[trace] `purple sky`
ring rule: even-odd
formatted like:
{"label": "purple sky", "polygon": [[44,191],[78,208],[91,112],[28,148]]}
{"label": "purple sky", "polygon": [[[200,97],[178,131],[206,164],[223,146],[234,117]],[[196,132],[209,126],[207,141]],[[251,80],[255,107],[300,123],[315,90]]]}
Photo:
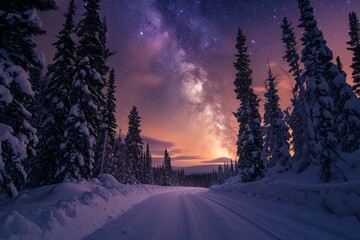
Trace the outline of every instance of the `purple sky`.
{"label": "purple sky", "polygon": [[[211,163],[227,160],[223,157],[235,158],[235,144],[238,127],[232,113],[238,106],[233,89],[235,73],[233,66],[235,50],[235,40],[238,27],[242,28],[246,35],[252,63],[254,91],[262,98],[264,81],[267,74],[267,58],[278,80],[283,109],[290,106],[290,90],[293,83],[287,72],[287,66],[282,59],[284,50],[282,42],[280,25],[283,17],[287,16],[295,27],[299,17],[296,0],[192,0],[103,0],[101,4],[102,8],[102,15],[107,17],[109,48],[118,52],[109,60],[109,65],[116,70],[117,98],[117,120],[124,134],[127,130],[127,117],[132,106],[137,105],[142,119],[142,132],[146,142],[150,142],[150,148],[155,158],[160,161],[164,149],[168,148],[173,160],[173,165],[182,166],[209,164],[208,160],[217,159]],[[348,38],[348,12],[353,11],[360,13],[360,2],[353,0],[312,0],[318,24],[335,56],[339,55],[348,73],[351,60],[350,52],[346,50]],[[40,16],[49,35],[38,39],[38,49],[44,52],[48,63],[53,59],[54,49],[51,45],[54,41],[63,24],[63,14],[69,2],[65,0],[56,0],[60,10],[55,12],[41,13]],[[78,12],[76,20],[80,19],[83,8],[81,0],[77,0]],[[301,37],[301,31],[296,27],[297,38]]]}

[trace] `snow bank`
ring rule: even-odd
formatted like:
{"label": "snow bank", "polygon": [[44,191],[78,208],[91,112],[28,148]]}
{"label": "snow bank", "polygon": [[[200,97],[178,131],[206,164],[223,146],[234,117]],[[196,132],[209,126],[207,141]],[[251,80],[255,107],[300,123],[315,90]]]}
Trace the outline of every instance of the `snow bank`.
{"label": "snow bank", "polygon": [[281,180],[264,179],[253,183],[238,183],[237,176],[225,184],[211,187],[211,190],[232,192],[235,191],[243,193],[247,195],[275,201],[282,201],[293,202],[297,204],[316,208],[320,208],[325,210],[340,217],[351,216],[356,216],[360,221],[360,181],[352,181],[343,183],[331,184],[303,184],[296,182],[288,182]]}
{"label": "snow bank", "polygon": [[181,188],[155,186],[147,185],[124,185],[119,183],[110,175],[100,175],[98,179],[93,179],[90,181],[64,183],[42,187],[21,193],[16,199],[10,201],[8,200],[0,199],[0,239],[79,239],[91,233],[113,219],[118,217],[124,212],[136,204],[153,195],[166,192],[181,190]]}
{"label": "snow bank", "polygon": [[209,190],[213,191],[240,192],[250,197],[255,197],[280,202],[291,202],[298,205],[307,206],[314,209],[322,209],[339,217],[355,216],[360,222],[360,168],[355,164],[359,164],[358,159],[360,155],[360,150],[355,153],[347,156],[346,157],[353,167],[347,173],[348,181],[344,182],[340,181],[325,183],[320,182],[316,170],[310,168],[304,173],[298,174],[292,171],[280,174],[273,174],[255,182],[247,183],[241,183],[239,175],[228,180],[225,184],[212,186]]}

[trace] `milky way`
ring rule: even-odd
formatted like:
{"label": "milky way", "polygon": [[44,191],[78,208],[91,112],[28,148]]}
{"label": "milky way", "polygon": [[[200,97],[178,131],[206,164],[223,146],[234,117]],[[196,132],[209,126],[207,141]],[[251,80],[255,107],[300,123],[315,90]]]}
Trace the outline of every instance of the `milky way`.
{"label": "milky way", "polygon": [[[117,120],[125,133],[127,129],[127,117],[132,106],[136,104],[142,117],[142,133],[146,136],[153,138],[154,146],[160,149],[154,149],[155,159],[160,157],[161,149],[167,147],[174,159],[174,164],[179,166],[199,164],[214,159],[213,163],[225,160],[221,157],[234,158],[237,127],[232,113],[238,106],[233,89],[235,73],[233,66],[235,50],[234,46],[238,26],[246,33],[253,72],[253,86],[256,93],[262,98],[264,81],[266,77],[267,59],[278,79],[283,108],[290,106],[290,90],[293,83],[287,72],[287,65],[282,61],[283,50],[280,25],[283,17],[287,16],[296,27],[298,20],[297,0],[175,0],[102,0],[102,14],[107,16],[109,47],[118,52],[109,60],[109,65],[115,68],[117,79]],[[312,0],[320,28],[333,51],[335,56],[340,56],[348,73],[352,55],[346,50],[347,33],[348,29],[347,20],[349,11],[357,11],[360,15],[360,2],[344,0]],[[50,46],[62,23],[62,15],[68,1],[58,0],[60,11],[41,15],[42,19],[50,37],[38,40],[40,50],[45,51],[49,63],[54,51]],[[298,40],[301,36],[300,29],[295,29]],[[78,0],[79,12],[82,11],[82,1]]]}

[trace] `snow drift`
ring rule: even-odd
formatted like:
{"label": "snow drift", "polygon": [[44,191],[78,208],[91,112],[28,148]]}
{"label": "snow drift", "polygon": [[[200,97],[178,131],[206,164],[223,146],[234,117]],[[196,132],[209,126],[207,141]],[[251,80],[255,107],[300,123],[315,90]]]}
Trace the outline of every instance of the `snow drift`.
{"label": "snow drift", "polygon": [[0,199],[0,239],[79,239],[94,231],[113,219],[118,217],[129,208],[138,203],[153,195],[166,192],[179,190],[183,188],[166,187],[146,185],[124,185],[119,183],[110,175],[100,175],[98,179],[92,179],[91,181],[71,182],[45,186],[35,189],[22,192],[17,198],[10,200]]}
{"label": "snow drift", "polygon": [[250,197],[255,197],[280,202],[291,202],[298,205],[307,206],[314,209],[322,209],[339,217],[355,216],[360,222],[360,168],[359,164],[360,150],[351,154],[343,154],[349,163],[341,167],[346,173],[347,181],[334,181],[327,183],[323,183],[319,180],[317,167],[311,167],[302,173],[298,174],[291,170],[285,173],[277,174],[270,170],[265,178],[258,181],[247,183],[242,183],[239,175],[230,179],[225,184],[212,186],[210,190],[215,191],[236,192],[240,192]]}

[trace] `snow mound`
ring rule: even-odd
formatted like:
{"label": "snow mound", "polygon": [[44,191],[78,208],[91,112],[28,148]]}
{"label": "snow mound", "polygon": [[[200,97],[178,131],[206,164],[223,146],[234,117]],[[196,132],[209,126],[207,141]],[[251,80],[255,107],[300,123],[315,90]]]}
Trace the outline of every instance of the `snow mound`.
{"label": "snow mound", "polygon": [[230,192],[240,192],[247,196],[279,202],[291,202],[302,206],[306,206],[315,209],[322,209],[339,217],[355,216],[360,222],[360,171],[358,159],[360,155],[360,151],[351,154],[345,155],[345,159],[347,159],[350,166],[346,173],[347,181],[335,181],[327,183],[320,182],[316,168],[309,168],[303,173],[298,174],[293,171],[280,174],[268,173],[266,177],[258,181],[247,183],[242,183],[239,176],[231,178],[225,183],[221,185],[215,185],[210,188],[211,191]]}
{"label": "snow mound", "polygon": [[182,188],[154,186],[148,185],[124,185],[119,183],[110,175],[105,174],[89,181],[73,182],[67,182],[59,184],[45,186],[35,189],[25,191],[19,194],[17,198],[10,200],[6,200],[0,197],[0,239],[79,239],[93,232],[108,222],[118,217],[123,213],[134,205],[153,195],[166,192],[181,190]]}

